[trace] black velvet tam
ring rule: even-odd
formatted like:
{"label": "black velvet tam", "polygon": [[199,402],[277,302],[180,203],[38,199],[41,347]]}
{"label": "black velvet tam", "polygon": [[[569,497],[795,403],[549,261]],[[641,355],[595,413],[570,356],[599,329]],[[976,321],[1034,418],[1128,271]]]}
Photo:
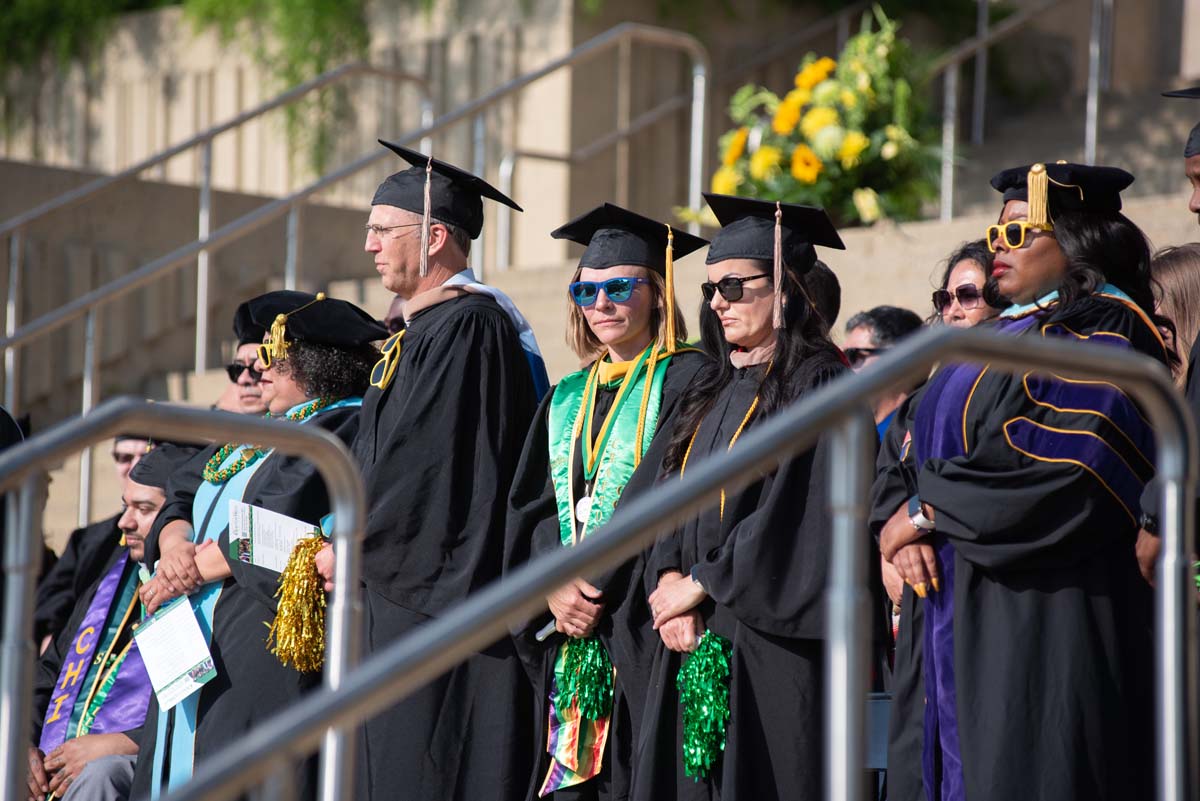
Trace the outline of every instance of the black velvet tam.
{"label": "black velvet tam", "polygon": [[[1051,218],[1065,212],[1118,212],[1122,207],[1120,193],[1134,181],[1134,176],[1122,169],[1103,166],[1090,166],[1064,162],[1045,164],[1048,181],[1048,201]],[[1028,201],[1028,175],[1033,164],[1005,169],[993,176],[990,183],[994,189],[1003,193],[1004,202],[1015,200]]]}
{"label": "black velvet tam", "polygon": [[[706,265],[737,258],[753,259],[770,263],[774,261],[774,234],[776,202],[770,201],[707,193],[703,196],[722,227],[714,237],[706,259]],[[784,265],[795,273],[804,274],[816,263],[815,245],[845,250],[845,246],[831,220],[822,208],[780,202],[781,255]]]}
{"label": "black velvet tam", "polygon": [[280,314],[286,315],[285,328],[287,339],[339,346],[356,346],[388,338],[388,332],[381,324],[360,308],[346,301],[296,291],[282,290],[263,294],[244,303],[251,320],[266,331]]}
{"label": "black velvet tam", "polygon": [[159,444],[142,457],[130,472],[129,478],[136,483],[165,490],[171,477],[182,464],[192,458],[200,447],[195,445],[167,442]]}
{"label": "black velvet tam", "polygon": [[482,198],[487,198],[508,206],[518,211],[524,211],[519,205],[481,178],[442,161],[394,143],[378,140],[382,144],[413,166],[390,176],[379,185],[371,205],[390,205],[419,215],[424,213],[426,164],[432,161],[432,174],[430,178],[430,214],[433,219],[464,229],[473,240],[479,236],[483,225]]}
{"label": "black velvet tam", "polygon": [[[602,270],[621,265],[641,266],[665,276],[665,254],[668,225],[610,203],[604,203],[550,232],[554,239],[564,239],[587,246],[578,267]],[[704,247],[708,241],[671,227],[673,234],[673,258],[681,258]]]}
{"label": "black velvet tam", "polygon": [[235,312],[233,327],[239,346],[250,343],[256,344],[261,343],[267,329],[255,322],[251,316],[248,302],[241,303]]}

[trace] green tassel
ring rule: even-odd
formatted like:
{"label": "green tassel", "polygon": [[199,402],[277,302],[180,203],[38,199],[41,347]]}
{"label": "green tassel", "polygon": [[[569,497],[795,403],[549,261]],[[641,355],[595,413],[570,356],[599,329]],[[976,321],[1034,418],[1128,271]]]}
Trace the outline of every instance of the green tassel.
{"label": "green tassel", "polygon": [[610,714],[613,700],[613,666],[606,650],[596,637],[572,639],[567,641],[563,667],[563,681],[555,702],[557,708],[569,707],[572,701],[577,701],[581,716],[590,720],[602,720]]}
{"label": "green tassel", "polygon": [[720,757],[725,747],[726,725],[730,715],[729,696],[730,660],[733,648],[729,641],[707,630],[702,636],[696,649],[681,667],[677,679],[683,718],[683,760],[686,774],[698,780],[707,776]]}
{"label": "green tassel", "polygon": [[1200,591],[1200,561],[1193,564],[1193,568],[1197,570],[1197,572],[1194,577],[1195,584],[1198,591]]}

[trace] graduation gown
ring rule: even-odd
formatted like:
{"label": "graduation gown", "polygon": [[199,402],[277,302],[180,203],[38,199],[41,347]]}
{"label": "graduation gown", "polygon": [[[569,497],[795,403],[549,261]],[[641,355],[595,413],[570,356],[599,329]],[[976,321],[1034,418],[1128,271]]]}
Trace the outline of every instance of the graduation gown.
{"label": "graduation gown", "polygon": [[[632,759],[645,701],[646,683],[654,644],[658,638],[643,590],[644,554],[601,577],[588,577],[590,582],[604,593],[605,611],[595,631],[618,673],[614,686],[613,712],[600,774],[585,782],[555,792],[555,798],[627,799],[632,778]],[[562,548],[556,494],[550,468],[548,418],[553,391],[544,398],[530,430],[510,497],[505,564],[507,570]],[[534,684],[537,706],[534,741],[538,756],[529,797],[535,798],[549,769],[552,757],[547,752],[547,718],[555,661],[566,635],[555,633],[539,644],[535,634],[555,618],[547,611],[514,632],[516,645]],[[681,397],[709,358],[696,350],[674,354],[665,374],[656,434],[639,465],[625,485],[619,504],[652,487],[668,443]],[[596,391],[591,436],[596,437],[618,393],[619,385]],[[573,455],[574,498],[586,494],[582,448],[577,445]],[[625,403],[638,403],[641,398],[635,393]]]}
{"label": "graduation gown", "polygon": [[[224,581],[213,614],[211,650],[217,675],[200,690],[194,750],[196,766],[263,721],[279,713],[321,682],[320,673],[304,674],[291,667],[284,667],[266,646],[269,625],[277,612],[276,592],[279,573],[230,558],[227,522],[218,542],[233,575]],[[327,492],[316,468],[302,458],[275,453],[267,457],[248,483],[240,500],[316,525],[331,510]],[[204,521],[192,520],[192,504],[199,482],[191,470],[183,470],[173,476],[166,490],[167,499],[159,520],[183,519],[194,523],[198,534]],[[152,787],[159,712],[157,701],[152,699],[134,780],[133,797],[140,797]],[[302,424],[321,426],[349,445],[358,429],[358,406],[327,409],[312,416]],[[297,798],[316,797],[315,760],[309,760],[297,770]],[[220,448],[215,444],[187,465],[204,464]],[[226,501],[212,512],[227,515]]]}
{"label": "graduation gown", "polygon": [[[925,601],[925,784],[933,799],[1147,799],[1153,797],[1154,711],[1152,590],[1140,577],[1134,551],[1140,494],[1154,467],[1153,432],[1132,401],[1111,384],[1005,372],[978,365],[945,366],[931,380],[914,418],[913,437],[919,497],[936,511],[934,542],[943,588]],[[1056,336],[1141,352],[1166,361],[1154,324],[1131,302],[1118,297],[1094,296],[1079,300],[1064,311],[1034,312],[999,322],[998,330],[1016,336]]]}
{"label": "graduation gown", "polygon": [[[464,294],[420,310],[408,320],[396,373],[386,390],[371,388],[364,398],[361,427],[353,448],[366,484],[368,506],[364,568],[368,652],[377,652],[500,576],[508,495],[525,436],[537,404],[529,366],[513,323],[492,297]],[[506,637],[365,723],[365,786],[359,785],[360,796],[378,799],[474,799],[485,793],[491,799],[523,799],[531,773],[532,696],[512,643]]]}
{"label": "graduation gown", "polygon": [[[891,801],[924,801],[925,795],[922,771],[922,758],[924,738],[924,682],[922,656],[923,628],[923,606],[910,585],[903,586],[898,629],[892,643],[893,657],[886,687],[891,694],[888,736],[887,767],[887,798]],[[911,446],[912,416],[919,404],[923,387],[909,396],[898,410],[892,424],[885,434],[877,460],[877,471],[872,490],[870,525],[877,542],[881,529],[895,512],[917,493]],[[892,610],[890,600],[884,598],[889,621]]]}
{"label": "graduation gown", "polygon": [[38,584],[35,599],[34,635],[38,642],[47,634],[58,637],[83,594],[100,576],[119,545],[121,533],[117,525],[121,515],[117,515],[75,530],[72,534],[57,561]]}
{"label": "graduation gown", "polygon": [[[698,607],[706,627],[732,643],[729,685],[730,713],[723,756],[708,777],[697,781],[685,774],[681,755],[682,721],[676,679],[685,656],[668,650],[658,637],[654,651],[631,797],[643,801],[670,799],[817,799],[822,791],[825,605],[831,521],[827,495],[829,446],[824,436],[813,449],[782,463],[777,470],[740,491],[726,493],[724,517],[715,505],[654,546],[646,572],[646,592],[653,590],[662,571],[694,572],[709,596]],[[756,397],[766,365],[738,369],[732,381],[723,388],[697,430],[688,465],[724,454]],[[833,353],[812,357],[825,363],[809,367],[810,388],[845,371]],[[872,587],[879,587],[876,568]]]}

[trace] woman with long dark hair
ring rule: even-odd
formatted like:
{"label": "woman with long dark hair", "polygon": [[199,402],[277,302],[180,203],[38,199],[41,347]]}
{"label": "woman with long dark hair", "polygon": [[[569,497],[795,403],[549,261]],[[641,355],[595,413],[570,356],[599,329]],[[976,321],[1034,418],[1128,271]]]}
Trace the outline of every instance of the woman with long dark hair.
{"label": "woman with long dark hair", "polygon": [[[931,588],[924,602],[924,786],[929,799],[1141,799],[1153,797],[1153,737],[1152,612],[1149,586],[1141,579],[1134,551],[1142,488],[1153,474],[1154,434],[1130,398],[1110,383],[1068,380],[1038,373],[1015,374],[970,364],[945,366],[926,385],[911,423],[915,494],[882,525],[881,550],[909,583]],[[985,292],[996,303],[1009,303],[996,328],[1009,336],[1053,337],[1139,352],[1165,363],[1171,359],[1154,318],[1149,249],[1143,233],[1121,213],[1120,193],[1134,178],[1120,169],[1057,163],[1006,169],[991,180],[1004,197],[1002,213],[986,237],[996,256]]]}
{"label": "woman with long dark hair", "polygon": [[[653,484],[682,394],[706,360],[698,349],[687,347],[685,322],[676,305],[673,286],[674,259],[700,249],[708,242],[612,204],[602,204],[551,233],[586,246],[569,288],[567,340],[586,367],[562,378],[543,401],[529,433],[511,492],[505,556],[506,570],[539,555],[572,546],[601,528],[621,503]],[[540,757],[534,781],[536,796],[560,799],[627,799],[648,669],[646,641],[653,638],[641,582],[643,560],[639,559],[606,576],[578,578],[548,596],[549,611],[515,633],[517,645],[537,690]]]}
{"label": "woman with long dark hair", "polygon": [[[632,796],[637,799],[816,798],[821,792],[824,606],[830,523],[826,492],[826,447],[824,441],[742,490],[723,493],[719,502],[655,545],[645,574],[650,607],[661,642],[656,645]],[[701,321],[702,346],[716,358],[698,376],[683,402],[662,467],[667,480],[676,480],[705,459],[727,453],[746,430],[847,370],[804,290],[801,278],[816,260],[814,245],[842,248],[842,242],[822,209],[708,194],[706,199],[722,226],[709,249]]]}
{"label": "woman with long dark hair", "polygon": [[[189,781],[195,767],[240,735],[296,700],[320,682],[318,646],[299,653],[269,646],[268,631],[275,631],[277,646],[285,646],[286,634],[276,629],[280,572],[241,558],[244,549],[230,546],[230,501],[239,501],[295,518],[316,528],[331,508],[322,478],[307,460],[248,444],[213,445],[187,464],[188,468],[169,481],[160,520],[164,523],[158,544],[162,554],[155,576],[140,591],[149,613],[170,599],[186,592],[210,647],[217,676],[171,709],[161,710],[152,699],[134,781],[134,797],[156,797]],[[324,428],[349,445],[357,430],[362,396],[379,353],[371,343],[386,337],[386,330],[362,310],[348,302],[295,291],[277,291],[254,298],[239,308],[234,327],[266,331],[254,366],[270,416]],[[309,759],[298,772],[297,799],[315,797],[315,762]]]}
{"label": "woman with long dark hair", "polygon": [[931,294],[934,311],[927,321],[962,328],[968,328],[995,317],[1002,311],[1001,307],[991,305],[984,296],[985,285],[992,269],[993,255],[986,240],[981,239],[962,243],[948,257],[939,288]]}

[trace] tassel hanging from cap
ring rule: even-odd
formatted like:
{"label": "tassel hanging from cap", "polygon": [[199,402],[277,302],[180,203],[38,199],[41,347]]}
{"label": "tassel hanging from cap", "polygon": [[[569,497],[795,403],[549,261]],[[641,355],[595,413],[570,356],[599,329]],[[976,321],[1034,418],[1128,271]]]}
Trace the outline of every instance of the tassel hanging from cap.
{"label": "tassel hanging from cap", "polygon": [[325,645],[325,611],[326,601],[323,580],[316,569],[315,560],[325,541],[320,535],[298,540],[291,553],[286,566],[281,575],[275,596],[278,600],[278,613],[269,627],[267,647],[285,667],[290,665],[300,672],[309,673],[318,671],[322,668]]}
{"label": "tassel hanging from cap", "polygon": [[326,297],[325,292],[317,292],[313,300],[285,314],[283,313],[277,315],[272,324],[269,331],[271,339],[270,348],[271,357],[273,361],[284,361],[287,357],[286,324],[288,318],[319,301],[323,301]]}
{"label": "tassel hanging from cap", "polygon": [[1045,164],[1037,163],[1031,166],[1027,176],[1028,223],[1035,225],[1044,226],[1051,222],[1048,206],[1048,193],[1049,179]]}
{"label": "tassel hanging from cap", "polygon": [[781,239],[782,235],[781,228],[782,213],[780,204],[777,200],[776,205],[774,223],[773,275],[774,285],[773,324],[774,329],[778,330],[784,328],[783,319],[782,292],[783,280],[782,247]]}
{"label": "tassel hanging from cap", "polygon": [[428,273],[428,250],[430,242],[431,210],[431,193],[432,157],[427,160],[424,188],[421,233],[419,274],[423,279]]}
{"label": "tassel hanging from cap", "polygon": [[670,355],[675,352],[677,339],[675,323],[675,300],[673,280],[673,245],[674,237],[672,228],[668,223],[667,227],[667,243],[665,253],[665,291],[666,339],[665,352]]}

